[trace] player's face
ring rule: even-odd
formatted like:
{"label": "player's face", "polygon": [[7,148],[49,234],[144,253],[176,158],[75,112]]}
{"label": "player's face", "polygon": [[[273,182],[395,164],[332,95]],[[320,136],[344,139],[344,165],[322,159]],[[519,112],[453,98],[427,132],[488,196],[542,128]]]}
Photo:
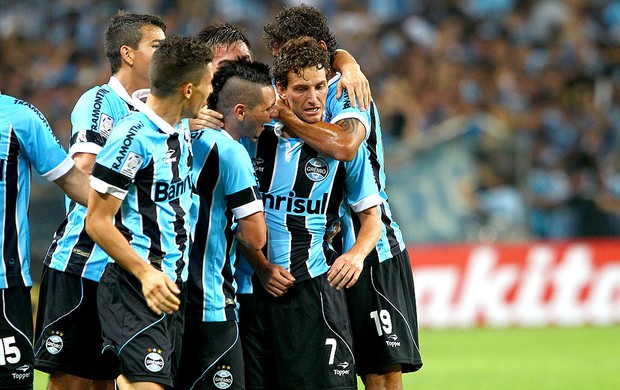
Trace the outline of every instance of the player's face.
{"label": "player's face", "polygon": [[252,142],[256,141],[264,129],[264,125],[270,123],[272,118],[277,115],[276,114],[275,106],[276,100],[275,92],[273,88],[274,87],[266,86],[261,89],[262,95],[262,102],[251,109],[248,109],[246,113],[246,118],[243,124],[246,124],[243,135],[249,138]]}
{"label": "player's face", "polygon": [[159,28],[151,25],[141,27],[142,37],[138,45],[138,47],[133,50],[133,72],[139,83],[138,88],[149,88],[149,65],[153,54],[160,44],[165,38],[164,32]]}
{"label": "player's face", "polygon": [[203,76],[201,80],[198,84],[193,85],[192,92],[190,98],[189,111],[185,116],[192,118],[196,116],[205,103],[208,96],[212,91],[213,66],[211,62],[207,66]]}
{"label": "player's face", "polygon": [[325,68],[320,69],[314,67],[304,69],[299,75],[289,71],[288,78],[288,87],[285,89],[278,83],[278,92],[288,104],[293,112],[302,120],[309,123],[315,123],[322,120],[328,89],[326,72]]}
{"label": "player's face", "polygon": [[222,61],[228,61],[241,59],[252,60],[251,54],[248,47],[244,42],[239,41],[229,45],[218,45],[213,47],[213,51],[214,57],[213,61],[214,67],[214,73],[218,70]]}

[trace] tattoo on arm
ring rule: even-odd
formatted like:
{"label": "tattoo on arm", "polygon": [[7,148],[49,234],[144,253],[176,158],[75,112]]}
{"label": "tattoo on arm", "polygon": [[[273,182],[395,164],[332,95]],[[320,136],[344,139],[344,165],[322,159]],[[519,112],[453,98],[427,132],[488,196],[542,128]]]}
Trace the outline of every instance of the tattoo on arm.
{"label": "tattoo on arm", "polygon": [[360,121],[356,119],[352,118],[347,118],[338,122],[338,123],[342,128],[342,132],[346,133],[351,134],[357,131],[357,130],[360,125]]}

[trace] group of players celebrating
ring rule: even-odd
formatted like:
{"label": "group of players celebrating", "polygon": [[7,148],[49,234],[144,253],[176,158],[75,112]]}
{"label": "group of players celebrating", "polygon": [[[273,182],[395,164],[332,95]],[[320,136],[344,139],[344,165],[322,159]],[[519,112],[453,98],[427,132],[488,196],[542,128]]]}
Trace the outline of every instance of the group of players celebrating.
{"label": "group of players celebrating", "polygon": [[[159,17],[119,11],[111,20],[103,40],[112,75],[108,83],[83,93],[71,115],[72,135],[67,159],[48,128],[46,135],[58,157],[38,166],[36,157],[30,158],[37,171],[60,185],[72,199],[45,258],[33,346],[31,321],[22,320],[30,314],[28,258],[20,259],[21,267],[9,267],[5,248],[2,293],[4,315],[0,321],[0,380],[11,388],[32,388],[32,368],[50,373],[50,389],[350,389],[357,388],[357,373],[367,389],[402,389],[402,374],[421,368],[413,277],[402,234],[391,213],[386,193],[380,120],[365,79],[353,57],[338,48],[324,15],[313,6],[284,7],[264,28],[264,41],[275,57],[272,67],[252,60],[250,43],[240,30],[229,24],[213,23],[194,37],[165,36],[166,26]],[[8,118],[6,126],[0,117],[0,125],[15,132],[18,126]]]}

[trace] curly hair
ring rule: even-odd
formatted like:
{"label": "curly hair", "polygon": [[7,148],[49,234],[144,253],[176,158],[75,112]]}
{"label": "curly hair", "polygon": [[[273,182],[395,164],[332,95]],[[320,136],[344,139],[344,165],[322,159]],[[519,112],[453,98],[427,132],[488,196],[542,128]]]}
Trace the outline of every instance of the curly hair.
{"label": "curly hair", "polygon": [[330,63],[333,61],[338,44],[335,37],[331,32],[328,25],[327,17],[320,11],[317,8],[304,4],[294,7],[285,7],[276,15],[272,21],[264,26],[263,39],[268,49],[272,51],[277,51],[287,42],[291,39],[303,36],[308,36],[313,38],[317,41],[324,41],[327,46],[330,59]]}
{"label": "curly hair", "polygon": [[143,36],[143,27],[148,26],[159,28],[165,33],[167,27],[160,17],[154,15],[144,14],[137,14],[119,10],[111,19],[104,36],[104,52],[109,62],[112,74],[117,73],[120,69],[122,61],[121,60],[120,49],[124,44],[134,49],[138,48],[139,43]]}
{"label": "curly hair", "polygon": [[226,46],[231,45],[237,42],[244,42],[249,49],[251,49],[251,45],[244,33],[238,28],[228,23],[214,22],[201,30],[196,37],[201,41],[213,48],[214,46],[221,45]]}
{"label": "curly hair", "polygon": [[208,46],[194,38],[173,35],[164,39],[158,49],[154,52],[150,67],[150,77],[151,93],[156,96],[162,97],[166,97],[174,94],[178,87],[189,82],[197,84],[201,81],[207,66],[213,59],[213,54]]}
{"label": "curly hair", "polygon": [[[262,100],[261,88],[266,86],[271,87],[272,83],[269,72],[269,67],[265,64],[258,62],[243,60],[225,61],[214,75],[212,83],[213,90],[209,96],[207,102],[209,108],[225,113],[237,103],[244,103],[247,107],[252,108],[259,104]],[[254,88],[257,84],[260,88]]]}
{"label": "curly hair", "polygon": [[328,53],[316,40],[310,37],[302,37],[291,39],[282,46],[280,52],[274,61],[272,69],[272,77],[276,83],[280,83],[285,89],[288,84],[288,75],[290,71],[300,76],[304,69],[316,67],[318,69],[325,69],[327,77],[330,72],[330,65]]}

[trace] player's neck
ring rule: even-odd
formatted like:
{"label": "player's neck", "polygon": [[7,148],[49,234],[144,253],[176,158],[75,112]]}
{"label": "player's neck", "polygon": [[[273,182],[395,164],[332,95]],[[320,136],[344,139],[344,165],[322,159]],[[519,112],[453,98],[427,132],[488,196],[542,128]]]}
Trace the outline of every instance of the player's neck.
{"label": "player's neck", "polygon": [[147,98],[146,103],[153,111],[156,114],[173,127],[177,125],[181,121],[182,115],[182,104],[179,103],[176,95],[170,97],[162,98],[149,94]]}
{"label": "player's neck", "polygon": [[131,70],[125,69],[121,69],[116,74],[112,75],[117,78],[130,96],[137,90],[147,88],[150,86],[144,84],[140,79],[131,73]]}

